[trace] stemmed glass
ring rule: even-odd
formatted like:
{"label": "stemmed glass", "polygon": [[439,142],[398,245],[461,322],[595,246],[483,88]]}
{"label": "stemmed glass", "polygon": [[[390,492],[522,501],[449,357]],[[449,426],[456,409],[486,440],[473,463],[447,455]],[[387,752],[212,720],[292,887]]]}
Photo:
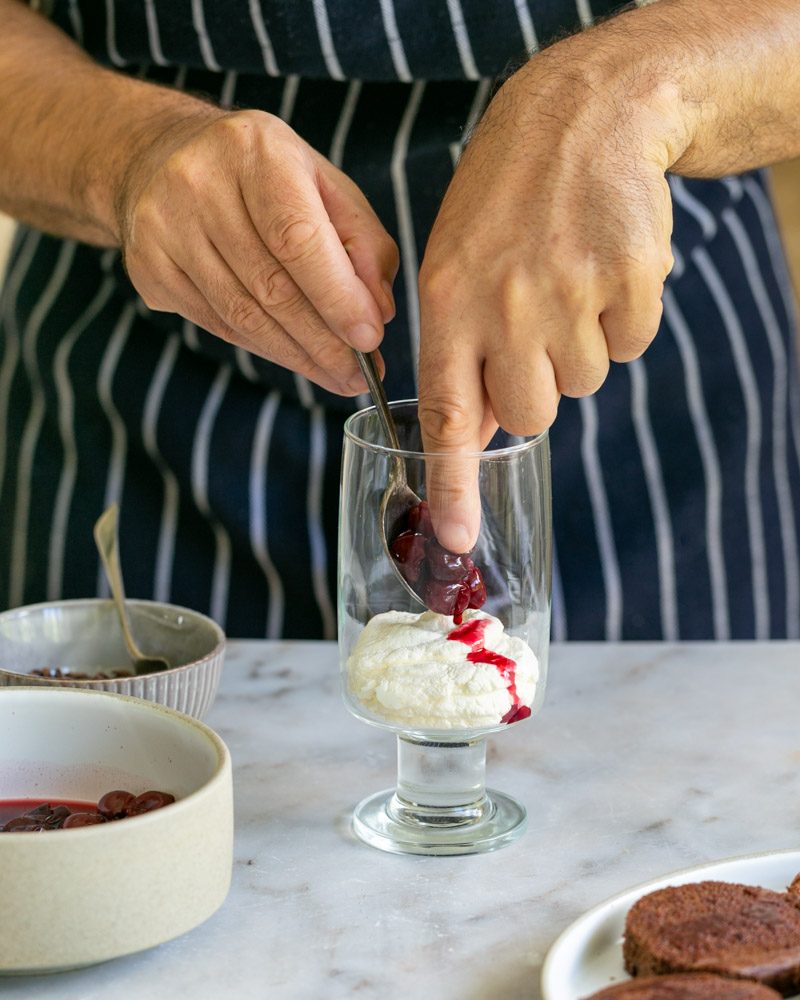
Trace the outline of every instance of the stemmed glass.
{"label": "stemmed glass", "polygon": [[[447,855],[487,852],[513,841],[525,830],[526,809],[513,798],[485,787],[486,739],[535,716],[543,701],[549,643],[551,574],[551,493],[548,437],[518,438],[499,431],[486,450],[477,455],[437,456],[423,453],[415,400],[390,404],[402,450],[388,448],[374,406],[352,415],[345,424],[339,543],[339,646],[343,692],[348,709],[361,720],[396,733],[398,750],[397,786],[365,798],[354,810],[353,825],[357,837],[378,848],[396,853]],[[437,461],[440,476],[452,461],[454,474],[470,476],[480,496],[481,526],[477,544],[469,557],[484,575],[485,601],[479,610],[466,609],[460,630],[453,617],[428,611],[403,586],[383,546],[379,510],[399,455],[403,460],[409,487],[424,499],[427,466]],[[402,571],[418,576],[414,588],[425,594],[426,580],[437,590],[432,550],[439,547],[417,513],[409,527],[424,534],[427,557]]]}

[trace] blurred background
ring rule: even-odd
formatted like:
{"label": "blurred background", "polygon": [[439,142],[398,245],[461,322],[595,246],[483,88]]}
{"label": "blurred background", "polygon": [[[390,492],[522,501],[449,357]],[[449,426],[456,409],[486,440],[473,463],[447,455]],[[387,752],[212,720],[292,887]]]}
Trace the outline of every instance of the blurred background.
{"label": "blurred background", "polygon": [[[773,185],[777,206],[779,220],[790,260],[796,294],[800,300],[800,158],[780,165],[772,169]],[[0,282],[1,282],[13,230],[13,222],[0,214]]]}

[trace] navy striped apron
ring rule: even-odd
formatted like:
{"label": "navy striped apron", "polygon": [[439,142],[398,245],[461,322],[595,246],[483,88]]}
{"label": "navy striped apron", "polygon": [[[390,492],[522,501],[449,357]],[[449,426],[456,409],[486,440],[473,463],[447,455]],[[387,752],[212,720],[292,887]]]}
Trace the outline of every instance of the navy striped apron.
{"label": "navy striped apron", "polygon": [[[185,604],[213,615],[231,636],[333,637],[338,481],[343,420],[354,406],[179,319],[148,311],[125,277],[118,254],[21,228],[16,238],[0,304],[0,607],[106,592],[90,536],[95,517],[114,499],[121,504],[121,554],[130,594]],[[716,181],[672,180],[675,268],[667,282],[661,331],[643,359],[613,368],[595,397],[562,401],[552,436],[555,523],[554,638],[584,639],[797,638],[800,631],[798,545],[800,412],[791,291],[764,177],[758,173]],[[418,325],[416,276],[427,236],[465,136],[490,97],[492,81],[538,45],[614,10],[607,0],[150,0],[54,0],[52,19],[99,60],[126,73],[209,96],[225,106],[254,107],[279,115],[356,180],[401,248],[402,264],[395,289],[399,313],[386,332],[387,392],[395,399],[414,395]]]}

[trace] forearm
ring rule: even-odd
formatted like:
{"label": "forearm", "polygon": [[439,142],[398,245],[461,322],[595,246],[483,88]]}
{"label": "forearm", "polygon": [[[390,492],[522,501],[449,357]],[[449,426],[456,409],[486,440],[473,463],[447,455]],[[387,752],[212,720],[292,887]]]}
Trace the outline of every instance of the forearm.
{"label": "forearm", "polygon": [[662,0],[646,7],[630,11],[556,45],[530,61],[549,60],[555,106],[563,92],[570,93],[569,115],[597,130],[597,138],[634,144],[634,149],[657,157],[665,169],[688,176],[713,177],[766,165],[800,154],[800,3],[793,0]]}
{"label": "forearm", "polygon": [[132,158],[158,142],[163,133],[181,121],[189,131],[223,112],[195,98],[119,74],[97,65],[57,28],[15,0],[0,0],[0,21],[3,25],[3,42],[0,51],[0,210],[43,230],[100,245],[117,245],[119,237],[116,203]]}

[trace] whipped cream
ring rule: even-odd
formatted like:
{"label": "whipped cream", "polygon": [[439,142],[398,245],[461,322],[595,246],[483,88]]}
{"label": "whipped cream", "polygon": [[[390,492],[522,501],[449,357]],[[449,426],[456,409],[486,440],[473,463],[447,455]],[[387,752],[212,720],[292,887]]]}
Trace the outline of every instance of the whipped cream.
{"label": "whipped cream", "polygon": [[537,657],[522,639],[506,635],[501,621],[482,611],[465,611],[462,626],[454,626],[452,617],[429,611],[420,614],[392,611],[373,616],[362,632],[347,662],[348,691],[370,713],[389,722],[412,729],[471,729],[495,726],[530,714],[526,707],[532,703],[539,674]]}

